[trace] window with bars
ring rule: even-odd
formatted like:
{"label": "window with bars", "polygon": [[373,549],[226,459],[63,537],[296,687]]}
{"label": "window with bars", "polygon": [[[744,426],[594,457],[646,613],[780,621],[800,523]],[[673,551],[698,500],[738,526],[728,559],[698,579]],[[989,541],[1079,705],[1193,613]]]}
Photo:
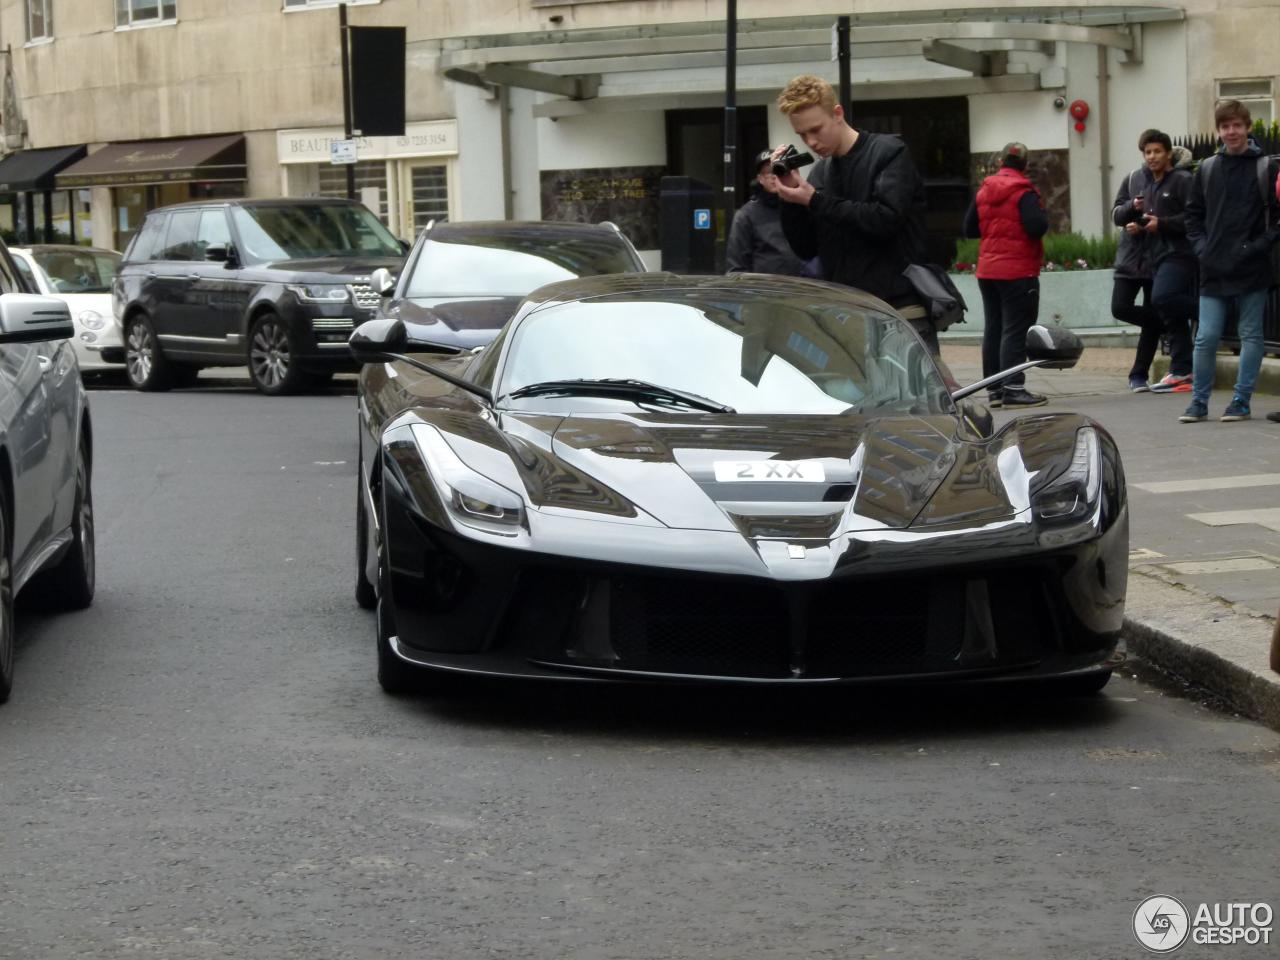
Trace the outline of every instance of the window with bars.
{"label": "window with bars", "polygon": [[176,21],[176,0],[116,0],[116,22],[118,27],[127,27]]}
{"label": "window with bars", "polygon": [[1270,78],[1241,79],[1219,80],[1217,84],[1218,100],[1236,99],[1247,107],[1253,120],[1270,124],[1274,118],[1273,84]]}
{"label": "window with bars", "polygon": [[53,34],[52,28],[51,9],[52,0],[26,0],[27,36],[28,41],[33,41],[52,38]]}
{"label": "window with bars", "polygon": [[411,205],[413,224],[413,232],[415,236],[431,221],[442,222],[448,220],[447,166],[427,166],[412,167],[410,173]]}

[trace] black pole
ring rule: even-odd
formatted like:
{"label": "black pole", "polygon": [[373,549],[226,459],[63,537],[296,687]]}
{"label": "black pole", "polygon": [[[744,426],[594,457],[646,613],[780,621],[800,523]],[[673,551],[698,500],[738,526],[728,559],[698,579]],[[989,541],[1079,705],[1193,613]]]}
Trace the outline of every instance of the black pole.
{"label": "black pole", "polygon": [[[347,19],[347,7],[345,3],[340,3],[339,10],[343,103],[344,139],[350,141],[353,137],[351,89]],[[355,164],[346,164],[346,185],[347,199],[352,200],[356,199],[355,180]]]}
{"label": "black pole", "polygon": [[851,81],[850,24],[850,16],[838,16],[837,25],[837,54],[839,74],[839,98],[843,108],[846,122],[852,122]]}
{"label": "black pole", "polygon": [[722,235],[716,239],[723,242],[722,251],[727,244],[728,235],[736,208],[737,158],[736,79],[737,0],[727,0],[725,105],[724,124],[724,165]]}
{"label": "black pole", "polygon": [[77,202],[75,189],[67,191],[69,215],[69,228],[70,244],[77,244],[77,226],[76,221],[77,217],[76,202]]}

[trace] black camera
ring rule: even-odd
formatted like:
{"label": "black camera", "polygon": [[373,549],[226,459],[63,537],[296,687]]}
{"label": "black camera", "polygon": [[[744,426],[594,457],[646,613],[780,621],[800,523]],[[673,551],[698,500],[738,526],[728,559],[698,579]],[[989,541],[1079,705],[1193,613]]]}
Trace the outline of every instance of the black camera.
{"label": "black camera", "polygon": [[793,146],[788,145],[784,153],[772,162],[772,173],[776,176],[782,177],[788,172],[813,163],[814,159],[809,152],[800,153]]}

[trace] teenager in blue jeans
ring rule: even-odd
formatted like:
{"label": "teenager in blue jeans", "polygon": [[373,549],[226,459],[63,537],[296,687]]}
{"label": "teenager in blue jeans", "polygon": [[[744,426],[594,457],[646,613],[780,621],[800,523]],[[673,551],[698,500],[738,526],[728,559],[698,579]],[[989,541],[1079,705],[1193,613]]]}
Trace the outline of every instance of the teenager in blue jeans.
{"label": "teenager in blue jeans", "polygon": [[1188,423],[1206,420],[1215,374],[1217,350],[1231,306],[1235,307],[1240,350],[1237,379],[1232,399],[1219,419],[1225,422],[1248,420],[1251,416],[1250,402],[1263,357],[1262,327],[1268,291],[1272,283],[1271,247],[1280,237],[1280,204],[1272,189],[1261,190],[1260,184],[1273,185],[1277,175],[1273,165],[1267,164],[1259,176],[1260,148],[1248,137],[1251,121],[1249,110],[1237,100],[1219,102],[1215,110],[1215,127],[1224,147],[1216,154],[1202,162],[1196,173],[1186,211],[1187,234],[1200,263],[1200,310],[1193,359],[1193,399],[1179,421]]}

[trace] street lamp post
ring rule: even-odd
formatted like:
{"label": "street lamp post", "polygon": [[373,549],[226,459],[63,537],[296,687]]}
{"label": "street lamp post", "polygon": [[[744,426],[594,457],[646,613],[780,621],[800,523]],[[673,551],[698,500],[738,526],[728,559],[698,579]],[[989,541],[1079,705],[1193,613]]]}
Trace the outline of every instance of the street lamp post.
{"label": "street lamp post", "polygon": [[724,241],[726,245],[736,206],[737,160],[736,69],[737,0],[727,0],[726,35],[726,73],[725,90],[723,211],[721,220]]}

